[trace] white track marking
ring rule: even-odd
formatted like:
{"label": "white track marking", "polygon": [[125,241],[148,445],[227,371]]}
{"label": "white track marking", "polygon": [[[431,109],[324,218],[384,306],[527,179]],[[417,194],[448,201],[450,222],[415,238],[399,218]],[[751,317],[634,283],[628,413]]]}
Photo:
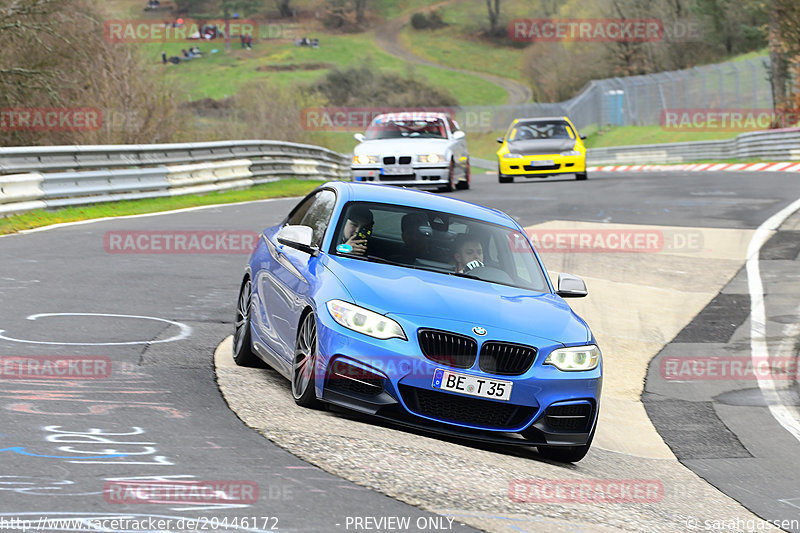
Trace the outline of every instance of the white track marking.
{"label": "white track marking", "polygon": [[22,343],[53,345],[76,346],[108,346],[123,345],[152,344],[178,341],[186,338],[190,336],[192,331],[191,327],[183,323],[161,318],[148,316],[130,315],[98,313],[41,313],[27,316],[26,320],[36,320],[39,318],[57,316],[88,316],[142,319],[163,322],[168,324],[177,326],[181,331],[177,334],[167,339],[159,340],[132,341],[124,342],[102,342],[90,343],[68,342],[38,341],[13,338],[3,335],[6,330],[0,330],[0,340],[5,340]]}
{"label": "white track marking", "polygon": [[[772,216],[759,226],[748,245],[746,269],[751,302],[751,311],[750,315],[751,327],[750,337],[751,351],[751,359],[756,369],[760,361],[769,361],[769,350],[766,338],[766,315],[763,284],[760,273],[759,253],[761,248],[775,230],[790,216],[800,208],[800,198],[788,206]],[[757,372],[757,380],[759,387],[767,402],[771,414],[787,431],[800,441],[800,421],[795,410],[782,402],[777,383],[772,379],[761,377]],[[792,330],[785,328],[784,332]]]}

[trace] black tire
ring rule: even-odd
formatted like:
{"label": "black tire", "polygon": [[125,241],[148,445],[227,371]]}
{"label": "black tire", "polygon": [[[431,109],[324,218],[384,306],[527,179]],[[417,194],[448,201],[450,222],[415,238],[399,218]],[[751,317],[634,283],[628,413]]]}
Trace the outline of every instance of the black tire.
{"label": "black tire", "polygon": [[315,314],[312,312],[305,315],[300,324],[292,367],[292,395],[297,404],[304,407],[316,407],[320,405],[316,397],[315,386],[315,374],[318,349],[316,323]]}
{"label": "black tire", "polygon": [[442,187],[440,190],[446,192],[452,192],[456,189],[455,178],[455,164],[453,159],[451,159],[449,168],[448,179],[448,184]]}
{"label": "black tire", "polygon": [[467,162],[465,180],[463,181],[459,181],[456,185],[456,189],[461,190],[468,190],[470,186],[471,174],[471,169],[469,161]]}
{"label": "black tire", "polygon": [[538,446],[537,449],[539,455],[546,459],[559,462],[570,463],[578,462],[583,459],[590,449],[594,434],[593,430],[586,444],[581,446],[552,447],[544,446]]}
{"label": "black tire", "polygon": [[575,174],[576,180],[587,180],[588,178],[588,176],[586,172],[581,172],[583,173],[577,173]]}
{"label": "black tire", "polygon": [[251,304],[252,288],[251,281],[248,276],[244,281],[240,290],[239,298],[237,303],[236,318],[234,325],[233,346],[233,358],[235,363],[240,366],[251,367],[260,367],[264,366],[260,359],[256,356],[252,349],[251,336],[250,310]]}
{"label": "black tire", "polygon": [[512,183],[514,178],[512,177],[514,176],[507,176],[500,173],[500,170],[498,166],[498,179],[499,183]]}

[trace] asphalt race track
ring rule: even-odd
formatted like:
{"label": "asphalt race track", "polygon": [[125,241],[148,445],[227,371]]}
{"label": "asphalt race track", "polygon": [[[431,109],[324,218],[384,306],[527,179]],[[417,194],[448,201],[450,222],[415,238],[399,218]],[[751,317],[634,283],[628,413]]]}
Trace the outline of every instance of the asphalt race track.
{"label": "asphalt race track", "polygon": [[[96,379],[22,379],[4,372],[0,381],[0,529],[37,531],[98,529],[96,521],[127,518],[129,531],[209,529],[258,531],[590,531],[764,531],[768,521],[800,519],[800,442],[790,432],[798,404],[795,380],[784,380],[779,387],[759,380],[675,379],[661,371],[661,359],[672,357],[749,357],[755,328],[750,322],[756,266],[763,281],[764,340],[771,355],[797,359],[800,281],[797,217],[788,217],[778,232],[770,232],[749,279],[745,263],[758,226],[800,197],[800,182],[790,173],[593,173],[586,182],[555,178],[499,185],[493,175],[473,176],[472,189],[451,196],[505,210],[542,240],[541,252],[552,275],[563,270],[585,277],[591,295],[571,305],[590,323],[603,349],[606,375],[598,434],[590,454],[578,464],[566,466],[541,460],[534,450],[495,448],[405,431],[343,413],[303,410],[292,403],[289,383],[270,370],[232,367],[225,339],[231,334],[234,306],[247,253],[126,253],[108,248],[108,235],[124,232],[256,232],[280,221],[297,199],[267,201],[85,223],[0,238],[0,358],[15,357],[75,356],[96,362]],[[645,481],[657,490],[631,502],[532,501],[523,489],[532,480],[600,485],[615,480]],[[222,484],[212,501],[160,499],[137,502],[120,497],[119,486],[156,481],[191,484],[212,481]],[[633,250],[548,248],[552,236],[586,231],[608,240],[608,230],[619,236],[658,236],[658,246]],[[257,498],[247,499],[241,490],[257,487]],[[81,523],[57,523],[64,518],[79,518]]]}

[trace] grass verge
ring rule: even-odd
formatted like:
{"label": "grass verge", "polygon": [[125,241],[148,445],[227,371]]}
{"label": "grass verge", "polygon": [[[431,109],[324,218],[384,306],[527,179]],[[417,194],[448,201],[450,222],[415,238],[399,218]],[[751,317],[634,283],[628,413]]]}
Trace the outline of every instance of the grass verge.
{"label": "grass verge", "polygon": [[177,209],[209,205],[233,203],[271,198],[289,197],[305,195],[325,181],[316,180],[287,179],[255,186],[249,189],[215,192],[199,195],[192,195],[98,203],[85,206],[70,207],[57,210],[40,209],[16,215],[0,218],[0,235],[14,233],[24,230],[61,223],[108,217],[113,217],[167,211]]}

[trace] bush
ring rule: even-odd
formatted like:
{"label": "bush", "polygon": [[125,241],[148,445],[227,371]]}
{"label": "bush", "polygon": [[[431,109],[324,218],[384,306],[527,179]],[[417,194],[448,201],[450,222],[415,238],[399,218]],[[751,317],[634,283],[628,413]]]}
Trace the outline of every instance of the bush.
{"label": "bush", "polygon": [[411,18],[411,24],[413,28],[417,30],[430,29],[436,29],[447,26],[438,11],[435,10],[430,12],[427,16],[423,12],[414,13]]}
{"label": "bush", "polygon": [[322,79],[311,86],[311,91],[320,95],[331,105],[359,107],[368,106],[393,107],[420,107],[455,106],[459,103],[449,92],[430,85],[410,73],[404,76],[394,72],[376,72],[372,65],[368,64],[363,66],[332,70]]}

